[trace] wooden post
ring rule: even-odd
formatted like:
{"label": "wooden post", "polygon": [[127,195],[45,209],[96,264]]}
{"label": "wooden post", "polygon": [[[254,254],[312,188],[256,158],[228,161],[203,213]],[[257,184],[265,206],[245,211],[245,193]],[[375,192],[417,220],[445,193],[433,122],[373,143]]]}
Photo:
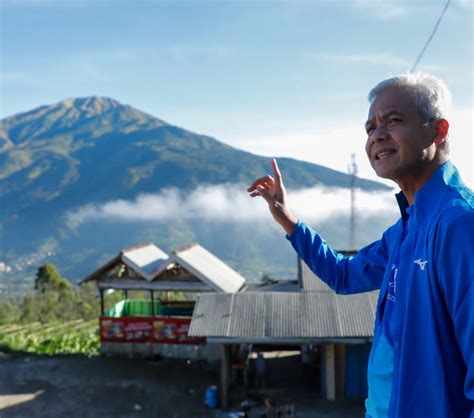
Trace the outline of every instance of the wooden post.
{"label": "wooden post", "polygon": [[152,316],[155,316],[155,312],[154,297],[154,291],[152,290],[150,290],[151,300],[151,308]]}
{"label": "wooden post", "polygon": [[104,316],[104,290],[102,289],[99,290],[100,295],[101,307],[101,316]]}
{"label": "wooden post", "polygon": [[228,406],[228,394],[230,367],[230,345],[221,344],[221,386],[220,390],[221,394],[220,398],[221,404],[221,409],[226,409]]}
{"label": "wooden post", "polygon": [[126,289],[123,291],[125,299],[128,300],[128,290]]}
{"label": "wooden post", "polygon": [[335,348],[334,344],[328,344],[324,346],[325,368],[325,381],[326,395],[326,399],[331,400],[335,400],[336,384],[335,356]]}
{"label": "wooden post", "polygon": [[345,358],[346,344],[337,344],[335,347],[336,369],[336,395],[337,399],[343,399],[345,395]]}

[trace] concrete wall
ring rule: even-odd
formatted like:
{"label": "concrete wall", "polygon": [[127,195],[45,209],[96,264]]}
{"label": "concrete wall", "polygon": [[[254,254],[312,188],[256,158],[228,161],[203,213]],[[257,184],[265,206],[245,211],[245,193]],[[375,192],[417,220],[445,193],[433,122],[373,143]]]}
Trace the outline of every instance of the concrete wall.
{"label": "concrete wall", "polygon": [[110,355],[120,355],[130,357],[152,357],[158,355],[165,358],[175,358],[201,360],[208,360],[208,350],[212,359],[213,358],[215,347],[208,348],[206,345],[188,345],[168,344],[146,343],[120,343],[102,342],[100,350],[101,354]]}

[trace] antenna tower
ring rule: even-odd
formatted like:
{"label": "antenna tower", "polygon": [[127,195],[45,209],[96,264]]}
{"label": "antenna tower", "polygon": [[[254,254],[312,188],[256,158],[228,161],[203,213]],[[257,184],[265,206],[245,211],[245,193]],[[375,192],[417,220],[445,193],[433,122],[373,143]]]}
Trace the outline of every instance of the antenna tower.
{"label": "antenna tower", "polygon": [[356,156],[354,152],[351,155],[351,162],[348,168],[349,175],[351,175],[351,204],[350,225],[349,246],[349,250],[355,250],[356,217],[356,194],[355,185],[357,177],[358,172],[358,168],[356,160]]}

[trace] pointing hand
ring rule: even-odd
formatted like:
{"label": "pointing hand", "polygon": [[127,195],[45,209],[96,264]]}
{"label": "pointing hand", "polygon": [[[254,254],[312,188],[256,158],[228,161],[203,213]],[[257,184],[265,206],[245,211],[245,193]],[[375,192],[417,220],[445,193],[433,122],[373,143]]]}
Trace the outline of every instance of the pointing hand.
{"label": "pointing hand", "polygon": [[290,211],[286,204],[287,196],[286,192],[278,166],[276,159],[272,159],[272,166],[274,177],[268,175],[255,180],[247,190],[250,194],[251,197],[261,196],[268,203],[269,209],[274,219],[281,225],[289,236],[296,226],[297,221],[296,217]]}

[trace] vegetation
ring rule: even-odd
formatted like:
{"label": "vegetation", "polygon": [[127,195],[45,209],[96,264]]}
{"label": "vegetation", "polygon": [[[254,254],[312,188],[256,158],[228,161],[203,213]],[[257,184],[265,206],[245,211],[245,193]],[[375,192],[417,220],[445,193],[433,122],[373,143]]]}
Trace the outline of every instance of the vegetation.
{"label": "vegetation", "polygon": [[35,322],[22,326],[14,326],[8,325],[0,326],[0,349],[3,351],[10,351],[25,352],[37,354],[73,354],[98,355],[100,344],[98,330],[98,319],[90,321],[77,320],[65,322],[53,322],[44,324]]}
{"label": "vegetation", "polygon": [[[98,318],[100,314],[100,301],[93,283],[75,287],[65,278],[60,275],[56,267],[50,262],[38,268],[34,282],[34,290],[26,293],[21,297],[14,299],[0,298],[0,351],[9,351],[42,354],[76,354],[95,355],[99,354],[100,342],[98,328]],[[162,299],[171,300],[193,300],[196,295],[182,292],[155,292],[156,300]],[[125,295],[120,291],[111,293],[105,297],[105,309],[109,310]],[[134,299],[149,299],[149,293],[141,291],[129,291],[127,297]]]}
{"label": "vegetation", "polygon": [[49,323],[56,321],[68,321],[79,319],[87,321],[95,319],[99,316],[100,304],[96,296],[96,292],[93,284],[78,287],[74,288],[68,280],[60,276],[56,268],[53,264],[48,263],[40,267],[36,275],[34,286],[34,292],[28,292],[16,300],[10,300],[0,299],[0,313],[8,311],[8,315],[0,315],[0,324],[18,323],[23,324],[34,322]]}
{"label": "vegetation", "polygon": [[98,318],[100,310],[100,304],[93,284],[86,285],[74,288],[69,281],[61,276],[53,264],[45,264],[38,269],[35,280],[34,291],[27,293],[17,300],[0,299],[0,349],[4,351],[17,351],[41,354],[80,354],[93,355],[98,354],[99,350]]}

